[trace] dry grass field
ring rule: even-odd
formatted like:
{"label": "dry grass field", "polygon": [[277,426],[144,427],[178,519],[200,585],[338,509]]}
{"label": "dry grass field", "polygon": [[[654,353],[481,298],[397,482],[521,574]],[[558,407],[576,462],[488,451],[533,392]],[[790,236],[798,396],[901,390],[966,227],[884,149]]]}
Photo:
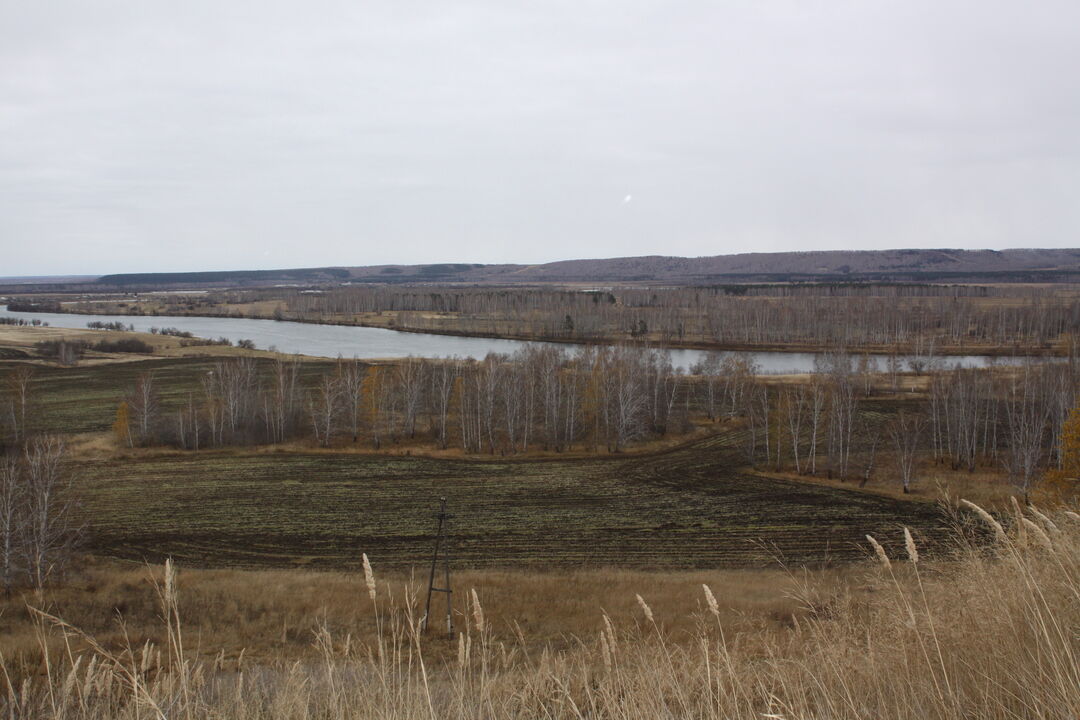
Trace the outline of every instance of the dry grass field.
{"label": "dry grass field", "polygon": [[[566,649],[594,631],[601,611],[629,628],[640,618],[635,593],[646,596],[676,642],[685,642],[698,628],[702,583],[709,584],[724,604],[723,620],[734,632],[775,632],[786,629],[807,612],[795,594],[809,587],[822,596],[858,585],[866,572],[852,567],[798,571],[793,575],[778,566],[768,568],[686,571],[644,571],[619,568],[538,571],[509,569],[454,571],[454,625],[468,627],[468,594],[474,588],[487,607],[489,623],[501,636],[512,637],[521,629],[531,650]],[[234,668],[242,653],[249,663],[312,659],[316,634],[323,625],[369,643],[377,633],[375,611],[365,588],[360,556],[356,556],[339,571],[195,569],[180,565],[180,614],[186,631],[200,640],[194,651],[211,660],[223,650]],[[41,597],[29,592],[0,597],[0,644],[10,664],[24,668],[38,653],[36,631],[27,607],[47,608],[117,652],[127,643],[164,642],[158,601],[152,584],[161,579],[161,566],[87,557],[65,583],[48,587]],[[427,565],[420,558],[409,570],[379,571],[379,582],[397,598],[426,589]],[[438,621],[429,636],[431,650],[443,656],[454,647],[445,641],[445,604],[437,598]]]}
{"label": "dry grass field", "polygon": [[[957,539],[952,557],[929,563],[909,539],[871,565],[847,570],[843,577],[710,573],[648,575],[623,572],[467,575],[459,576],[455,636],[421,632],[419,583],[358,568],[350,574],[199,572],[98,567],[83,571],[91,595],[84,601],[74,585],[64,597],[27,598],[32,622],[5,614],[1,709],[11,717],[134,719],[139,718],[711,718],[950,719],[1076,718],[1080,710],[1080,515],[1017,510],[1000,524],[988,515],[982,529],[990,544]],[[110,607],[104,595],[124,597],[124,607]],[[111,584],[112,593],[99,592],[96,583]]]}

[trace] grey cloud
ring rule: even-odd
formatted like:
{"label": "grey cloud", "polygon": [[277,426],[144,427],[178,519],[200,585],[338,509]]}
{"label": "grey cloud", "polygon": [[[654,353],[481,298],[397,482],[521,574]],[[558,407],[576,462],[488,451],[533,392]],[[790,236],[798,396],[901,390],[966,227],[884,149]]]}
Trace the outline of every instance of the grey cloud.
{"label": "grey cloud", "polygon": [[1080,86],[1071,76],[1080,63],[1080,7],[1073,3],[939,2],[451,2],[57,2],[0,4],[0,244],[6,252],[1,275],[444,261],[516,262],[655,253],[690,255],[815,248],[1075,246],[1080,214],[1075,188],[1080,187]]}

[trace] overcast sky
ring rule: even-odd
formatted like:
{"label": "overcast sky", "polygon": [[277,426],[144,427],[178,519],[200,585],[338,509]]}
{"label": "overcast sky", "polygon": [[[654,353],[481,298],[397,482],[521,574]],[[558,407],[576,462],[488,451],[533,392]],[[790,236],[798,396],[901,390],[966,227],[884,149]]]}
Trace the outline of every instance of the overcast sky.
{"label": "overcast sky", "polygon": [[1072,247],[1080,243],[1080,4],[1074,1],[933,0],[613,2],[407,1],[364,2],[0,0],[0,275],[259,268],[457,261],[522,262],[648,254],[701,255],[770,250],[912,247]]}

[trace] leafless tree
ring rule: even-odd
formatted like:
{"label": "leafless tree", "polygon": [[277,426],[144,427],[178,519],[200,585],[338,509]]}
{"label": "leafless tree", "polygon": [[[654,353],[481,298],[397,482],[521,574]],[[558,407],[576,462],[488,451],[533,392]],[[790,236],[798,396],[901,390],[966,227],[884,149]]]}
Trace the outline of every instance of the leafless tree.
{"label": "leafless tree", "polygon": [[760,369],[748,353],[737,353],[725,356],[721,364],[721,372],[725,396],[727,397],[730,415],[738,414],[740,408],[744,406],[744,394],[748,386],[759,373]]}
{"label": "leafless tree", "polygon": [[26,521],[23,530],[23,550],[27,574],[34,587],[41,588],[52,575],[61,572],[69,560],[75,537],[72,522],[73,503],[70,491],[70,482],[64,467],[64,443],[56,436],[38,436],[27,444],[24,454]]}
{"label": "leafless tree", "polygon": [[26,490],[18,458],[14,454],[0,458],[0,580],[6,592],[10,593],[16,581],[16,577],[18,573],[23,529],[26,519],[26,510],[29,505],[25,494]]}
{"label": "leafless tree", "polygon": [[9,373],[7,383],[11,399],[9,408],[13,438],[17,443],[29,436],[30,430],[32,395],[32,386],[34,378],[34,367],[27,365],[19,365]]}
{"label": "leafless tree", "polygon": [[218,396],[222,399],[224,418],[229,432],[234,435],[248,427],[256,412],[256,401],[258,382],[257,366],[254,359],[247,356],[236,358],[230,362],[217,363],[215,376],[218,380]]}
{"label": "leafless tree", "polygon": [[1038,382],[1039,376],[1038,369],[1031,365],[1026,365],[1011,379],[1004,404],[1008,445],[1005,457],[1006,465],[1011,480],[1023,494],[1026,502],[1038,476],[1038,470],[1047,448],[1046,438],[1050,407],[1040,397]]}
{"label": "leafless tree", "polygon": [[721,391],[721,358],[718,352],[709,352],[703,359],[691,367],[691,373],[700,378],[699,387],[702,403],[709,420],[716,420],[718,416],[718,409]]}
{"label": "leafless tree", "polygon": [[908,493],[914,479],[916,462],[923,443],[924,431],[927,423],[925,415],[900,410],[894,419],[885,426],[895,452],[895,460],[901,481],[904,494]]}
{"label": "leafless tree", "polygon": [[422,407],[423,393],[425,386],[426,363],[416,358],[410,357],[394,365],[395,376],[402,412],[403,432],[411,438],[415,436],[417,415]]}
{"label": "leafless tree", "polygon": [[800,451],[803,440],[803,426],[810,407],[810,394],[807,387],[803,385],[785,388],[781,397],[781,406],[784,414],[785,426],[790,442],[796,473],[802,474],[804,469],[801,463]]}
{"label": "leafless tree", "polygon": [[842,480],[847,477],[853,438],[858,411],[859,398],[853,376],[851,358],[845,351],[823,355],[816,371],[824,374],[828,384],[828,457],[830,478],[835,474]]}
{"label": "leafless tree", "polygon": [[178,437],[181,448],[191,448],[198,452],[200,440],[200,412],[194,398],[194,394],[189,392],[186,404],[177,411],[177,421]]}
{"label": "leafless tree", "polygon": [[207,429],[209,433],[209,445],[222,445],[224,436],[225,424],[224,401],[220,393],[221,384],[220,379],[220,373],[210,369],[201,379],[203,394],[203,405],[202,412],[205,418]]}
{"label": "leafless tree", "polygon": [[276,359],[272,367],[268,386],[260,392],[267,437],[272,442],[283,442],[299,424],[298,418],[302,406],[299,375],[301,366],[299,360],[290,360]]}
{"label": "leafless tree", "polygon": [[865,461],[863,465],[859,487],[862,488],[868,483],[874,469],[877,456],[877,451],[880,441],[880,434],[875,431],[869,438],[867,451],[864,453]]}
{"label": "leafless tree", "polygon": [[617,452],[644,433],[643,410],[647,407],[643,384],[644,378],[644,369],[634,349],[620,345],[611,353],[608,374],[611,384],[609,396],[611,407],[610,416],[613,430],[614,444],[613,449]]}
{"label": "leafless tree", "polygon": [[747,432],[745,437],[744,448],[747,460],[750,464],[756,464],[758,456],[758,448],[764,444],[766,462],[771,457],[769,436],[770,432],[770,418],[772,414],[771,395],[768,386],[763,383],[754,382],[749,384],[740,394],[742,402],[741,412],[746,419]]}
{"label": "leafless tree", "polygon": [[897,352],[893,351],[888,356],[886,363],[886,369],[889,380],[890,389],[895,393],[899,388],[899,381],[903,366],[899,356]]}
{"label": "leafless tree", "polygon": [[340,408],[341,389],[338,376],[328,373],[321,377],[317,386],[311,392],[309,400],[309,407],[314,437],[317,443],[326,448],[332,443]]}
{"label": "leafless tree", "polygon": [[159,412],[159,401],[152,372],[144,372],[137,375],[134,388],[126,400],[129,409],[131,434],[138,438],[139,443],[146,443],[152,440],[154,428]]}
{"label": "leafless tree", "polygon": [[360,430],[360,420],[362,416],[363,383],[365,375],[365,368],[355,359],[351,362],[339,360],[336,371],[343,416],[350,432],[354,443],[358,441]]}
{"label": "leafless tree", "polygon": [[364,403],[371,433],[371,441],[376,449],[380,448],[385,434],[386,416],[389,411],[393,389],[387,369],[381,365],[373,365],[369,369],[363,383]]}
{"label": "leafless tree", "polygon": [[809,404],[808,402],[810,436],[808,453],[809,471],[811,475],[816,474],[817,470],[816,465],[818,448],[819,434],[827,398],[825,383],[819,374],[813,373],[810,378],[808,386]]}
{"label": "leafless tree", "polygon": [[455,358],[442,361],[435,364],[428,376],[431,387],[429,395],[432,405],[432,413],[434,420],[435,436],[440,449],[447,449],[449,441],[449,433],[450,417],[455,388],[461,376],[461,361]]}

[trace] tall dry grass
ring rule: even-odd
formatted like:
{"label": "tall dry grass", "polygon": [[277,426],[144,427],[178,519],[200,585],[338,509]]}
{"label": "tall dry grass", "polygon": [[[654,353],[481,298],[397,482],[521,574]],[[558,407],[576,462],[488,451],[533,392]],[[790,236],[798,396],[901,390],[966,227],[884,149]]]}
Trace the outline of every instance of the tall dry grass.
{"label": "tall dry grass", "polygon": [[1069,512],[1044,513],[1016,506],[1008,518],[964,510],[971,521],[988,525],[989,544],[959,540],[955,558],[929,565],[920,559],[914,538],[899,531],[887,546],[903,549],[890,556],[883,547],[862,588],[840,593],[823,604],[812,587],[803,596],[807,608],[785,632],[738,632],[724,619],[723,588],[701,587],[691,635],[676,638],[642,587],[635,622],[620,622],[598,613],[594,629],[563,648],[531,646],[523,632],[496,632],[481,593],[467,592],[467,621],[453,641],[453,654],[431,653],[432,640],[421,633],[419,586],[382,583],[376,574],[355,579],[356,593],[370,596],[377,629],[369,641],[324,626],[316,635],[316,653],[302,660],[229,665],[194,653],[178,612],[183,580],[170,565],[157,585],[160,620],[167,630],[160,646],[143,643],[110,650],[50,613],[38,612],[38,634],[44,650],[56,632],[64,639],[59,651],[45,651],[40,675],[7,683],[1,716],[15,718],[586,718],[1080,718],[1080,517]]}

